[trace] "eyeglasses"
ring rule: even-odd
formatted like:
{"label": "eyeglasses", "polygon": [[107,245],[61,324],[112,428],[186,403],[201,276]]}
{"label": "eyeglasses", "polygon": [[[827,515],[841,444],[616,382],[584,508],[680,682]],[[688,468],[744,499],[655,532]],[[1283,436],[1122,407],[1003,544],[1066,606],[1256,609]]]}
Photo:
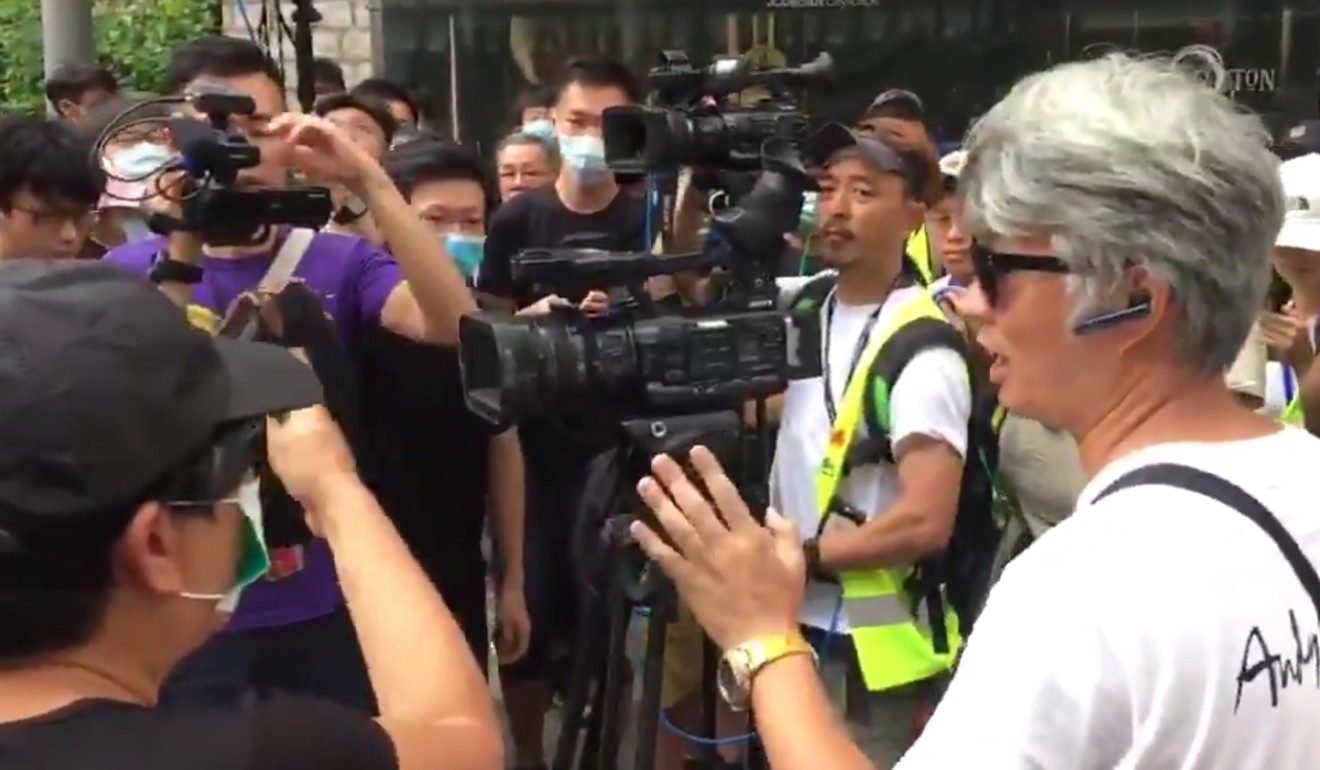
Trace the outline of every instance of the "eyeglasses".
{"label": "eyeglasses", "polygon": [[1010,273],[1019,271],[1061,274],[1071,273],[1069,266],[1059,258],[1053,256],[1031,255],[994,251],[974,243],[971,253],[976,279],[990,306],[996,304],[998,297],[999,280]]}

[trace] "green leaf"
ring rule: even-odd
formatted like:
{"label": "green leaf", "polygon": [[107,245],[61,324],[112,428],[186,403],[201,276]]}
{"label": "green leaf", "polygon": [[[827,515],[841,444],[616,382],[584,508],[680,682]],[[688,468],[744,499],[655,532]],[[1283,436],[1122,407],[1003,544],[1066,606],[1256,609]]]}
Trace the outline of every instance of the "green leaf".
{"label": "green leaf", "polygon": [[[116,74],[125,90],[157,92],[163,87],[166,67],[171,52],[181,44],[219,31],[214,24],[213,4],[205,0],[94,0],[93,7],[96,59]],[[40,3],[30,0],[0,0],[0,63],[0,105],[11,111],[39,112],[44,109]]]}

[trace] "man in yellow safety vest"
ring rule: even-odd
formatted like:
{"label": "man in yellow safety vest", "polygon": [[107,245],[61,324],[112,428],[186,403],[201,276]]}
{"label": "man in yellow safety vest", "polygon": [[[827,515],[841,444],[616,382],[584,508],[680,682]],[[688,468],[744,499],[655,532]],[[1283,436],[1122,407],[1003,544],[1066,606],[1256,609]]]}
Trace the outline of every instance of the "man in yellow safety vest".
{"label": "man in yellow safety vest", "polygon": [[[865,751],[881,768],[892,765],[904,752],[960,646],[958,622],[938,583],[924,580],[916,564],[945,549],[954,526],[972,398],[967,366],[957,332],[949,325],[905,257],[905,239],[925,213],[917,194],[929,181],[921,155],[832,124],[807,142],[807,162],[821,169],[817,234],[823,260],[833,271],[803,288],[789,304],[797,311],[820,314],[823,376],[792,383],[785,394],[770,490],[774,507],[795,523],[803,539],[812,576],[800,619],[822,663],[822,676]],[[887,381],[873,375],[878,362],[892,361],[898,347],[909,349],[900,371]]]}

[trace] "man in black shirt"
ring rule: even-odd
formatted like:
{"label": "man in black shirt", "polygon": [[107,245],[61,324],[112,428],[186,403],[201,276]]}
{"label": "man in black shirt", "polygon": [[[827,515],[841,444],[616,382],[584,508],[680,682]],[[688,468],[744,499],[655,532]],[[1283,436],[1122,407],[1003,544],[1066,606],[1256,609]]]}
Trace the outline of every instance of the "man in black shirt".
{"label": "man in black shirt", "polygon": [[[364,423],[369,448],[360,457],[364,477],[461,625],[478,662],[487,660],[486,574],[481,541],[488,514],[500,564],[496,597],[496,649],[502,662],[514,662],[526,652],[530,631],[523,576],[523,463],[517,433],[513,428],[500,432],[465,408],[456,350],[420,344],[376,326],[364,330],[361,347]],[[482,256],[489,183],[480,158],[463,147],[424,138],[393,150],[384,159],[384,168],[419,216],[431,225],[462,272],[470,279]]]}
{"label": "man in black shirt", "polygon": [[[558,297],[542,287],[513,280],[511,258],[525,248],[552,247],[636,251],[646,247],[645,200],[621,194],[616,178],[605,165],[600,116],[606,108],[637,102],[638,86],[624,64],[604,59],[579,59],[568,63],[558,86],[553,116],[562,157],[561,173],[553,186],[520,194],[497,210],[490,224],[476,287],[491,304],[526,315],[546,314],[553,305],[573,303],[589,314],[606,311],[609,303],[603,290],[588,291],[580,296]],[[520,769],[543,765],[543,721],[551,698],[547,677],[553,649],[575,631],[579,587],[575,585],[570,540],[590,457],[604,447],[587,445],[579,437],[543,420],[530,420],[519,426],[527,474],[526,543],[525,566],[533,636],[528,654],[519,664],[502,669],[501,678]]]}
{"label": "man in black shirt", "polygon": [[[37,769],[112,766],[154,770],[324,770],[336,768],[359,770],[502,769],[501,733],[485,684],[448,610],[356,474],[346,441],[323,407],[315,373],[285,350],[264,344],[214,340],[192,328],[184,314],[150,283],[106,262],[17,260],[0,264],[0,479],[0,767]],[[262,510],[254,469],[262,443],[271,468],[292,496],[304,503],[308,527],[329,542],[381,712],[376,722],[347,708],[300,698],[271,700],[238,712],[155,710],[162,682],[178,661],[223,626],[245,587],[260,579],[270,563],[263,536],[271,514]]]}

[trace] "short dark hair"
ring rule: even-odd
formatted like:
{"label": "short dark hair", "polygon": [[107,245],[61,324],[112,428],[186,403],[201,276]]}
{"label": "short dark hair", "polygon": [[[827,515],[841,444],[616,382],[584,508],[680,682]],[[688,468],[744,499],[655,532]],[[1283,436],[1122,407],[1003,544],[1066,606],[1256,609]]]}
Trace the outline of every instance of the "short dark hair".
{"label": "short dark hair", "polygon": [[376,100],[347,93],[325,95],[318,99],[313,108],[314,114],[323,117],[339,110],[354,110],[364,113],[382,129],[386,145],[391,142],[397,129],[397,123],[386,107]]}
{"label": "short dark hair", "polygon": [[94,206],[104,191],[105,175],[99,164],[90,157],[94,145],[84,132],[62,121],[30,116],[16,116],[0,123],[0,210],[10,211],[16,195],[25,189],[45,201],[59,201]]}
{"label": "short dark hair", "polygon": [[283,80],[280,69],[274,60],[256,43],[248,39],[223,36],[208,36],[189,42],[174,51],[167,66],[166,87],[170,94],[179,94],[191,83],[201,76],[230,77],[257,74],[265,75],[278,85],[283,86]]}
{"label": "short dark hair", "polygon": [[361,98],[383,102],[400,102],[407,105],[416,120],[420,121],[424,117],[417,95],[410,89],[403,85],[385,78],[371,77],[360,82],[350,90],[350,94]]}
{"label": "short dark hair", "polygon": [[631,102],[639,102],[643,96],[637,79],[629,68],[619,60],[603,56],[590,56],[571,59],[564,66],[557,81],[555,95],[557,99],[569,85],[574,84],[596,88],[614,87],[622,90]]}
{"label": "short dark hair", "polygon": [[58,102],[65,100],[76,101],[88,91],[99,89],[111,94],[117,93],[119,89],[118,81],[112,73],[103,66],[90,64],[66,64],[60,66],[45,82],[44,93],[52,107],[58,108]]}
{"label": "short dark hair", "polygon": [[346,83],[343,69],[336,61],[328,57],[314,57],[312,64],[312,73],[314,82],[327,83],[334,85],[341,90],[346,90]]}
{"label": "short dark hair", "polygon": [[488,213],[490,209],[492,187],[485,163],[477,154],[468,148],[451,142],[426,137],[417,139],[390,151],[383,160],[383,167],[403,196],[409,200],[418,186],[430,182],[456,180],[467,180],[478,184],[486,195]]}
{"label": "short dark hair", "polygon": [[[77,123],[77,128],[94,142],[103,132],[116,130],[133,121],[150,118],[164,121],[171,116],[171,107],[165,103],[147,104],[157,97],[147,94],[116,95],[94,107]],[[118,118],[131,108],[135,108],[125,121]]]}
{"label": "short dark hair", "polygon": [[523,112],[529,109],[553,107],[556,99],[556,91],[544,86],[535,86],[519,92],[512,105],[511,114],[514,122],[520,122]]}
{"label": "short dark hair", "polygon": [[[102,515],[78,517],[78,524],[91,524],[98,530],[94,533],[85,529],[66,533],[60,548],[37,558],[25,555],[0,556],[0,623],[7,631],[0,636],[0,666],[24,662],[39,656],[61,651],[88,641],[103,621],[109,602],[113,579],[112,565],[114,544],[132,517],[132,512],[107,512]],[[102,521],[118,524],[113,531],[106,531]]]}

